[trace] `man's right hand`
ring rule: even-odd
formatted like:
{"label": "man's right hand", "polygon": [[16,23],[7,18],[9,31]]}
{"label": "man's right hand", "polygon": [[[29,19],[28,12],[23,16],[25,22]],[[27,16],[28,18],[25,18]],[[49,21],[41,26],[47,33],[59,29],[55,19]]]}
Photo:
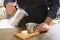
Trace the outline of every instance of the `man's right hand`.
{"label": "man's right hand", "polygon": [[16,12],[16,8],[15,10],[16,3],[14,2],[10,2],[6,4],[6,11],[7,15],[11,16]]}

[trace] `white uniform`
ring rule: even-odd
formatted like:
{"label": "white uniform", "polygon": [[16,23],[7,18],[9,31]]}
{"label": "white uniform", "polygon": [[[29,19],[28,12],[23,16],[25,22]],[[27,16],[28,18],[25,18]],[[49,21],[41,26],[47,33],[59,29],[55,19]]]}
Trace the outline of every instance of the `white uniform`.
{"label": "white uniform", "polygon": [[4,7],[3,7],[1,8],[0,9],[0,19],[9,19],[11,17],[7,15]]}

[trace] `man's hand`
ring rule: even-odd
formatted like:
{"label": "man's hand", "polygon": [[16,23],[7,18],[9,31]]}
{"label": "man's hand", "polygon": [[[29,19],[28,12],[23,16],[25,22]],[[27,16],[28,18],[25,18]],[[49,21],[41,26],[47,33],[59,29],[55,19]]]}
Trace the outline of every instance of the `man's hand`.
{"label": "man's hand", "polygon": [[46,32],[50,29],[49,28],[48,24],[44,23],[41,23],[41,24],[37,26],[36,31],[40,32],[44,33],[42,32]]}
{"label": "man's hand", "polygon": [[37,26],[36,31],[43,32],[47,32],[49,29],[49,25],[52,20],[52,18],[48,17],[46,17],[45,21],[39,25]]}
{"label": "man's hand", "polygon": [[10,2],[6,4],[6,11],[7,15],[11,16],[12,15],[16,12],[15,5],[16,7],[16,3],[14,2]]}

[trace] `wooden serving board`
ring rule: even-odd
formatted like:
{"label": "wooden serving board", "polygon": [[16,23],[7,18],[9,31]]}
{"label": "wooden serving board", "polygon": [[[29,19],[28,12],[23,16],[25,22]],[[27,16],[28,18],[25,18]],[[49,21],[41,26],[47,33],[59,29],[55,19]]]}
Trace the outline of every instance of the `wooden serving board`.
{"label": "wooden serving board", "polygon": [[28,35],[22,35],[22,34],[18,32],[17,31],[14,35],[18,38],[25,40],[25,39],[30,38],[34,36],[40,35],[39,34],[39,32],[28,33]]}

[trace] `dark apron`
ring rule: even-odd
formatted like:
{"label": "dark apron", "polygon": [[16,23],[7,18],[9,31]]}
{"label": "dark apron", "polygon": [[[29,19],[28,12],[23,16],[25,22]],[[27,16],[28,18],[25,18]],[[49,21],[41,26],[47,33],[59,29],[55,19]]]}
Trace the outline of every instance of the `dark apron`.
{"label": "dark apron", "polygon": [[40,23],[44,21],[47,15],[47,6],[46,8],[45,4],[43,0],[17,0],[17,2],[20,8],[22,8],[30,15],[25,17],[20,21],[19,25],[21,26],[25,26],[26,23],[31,22]]}

